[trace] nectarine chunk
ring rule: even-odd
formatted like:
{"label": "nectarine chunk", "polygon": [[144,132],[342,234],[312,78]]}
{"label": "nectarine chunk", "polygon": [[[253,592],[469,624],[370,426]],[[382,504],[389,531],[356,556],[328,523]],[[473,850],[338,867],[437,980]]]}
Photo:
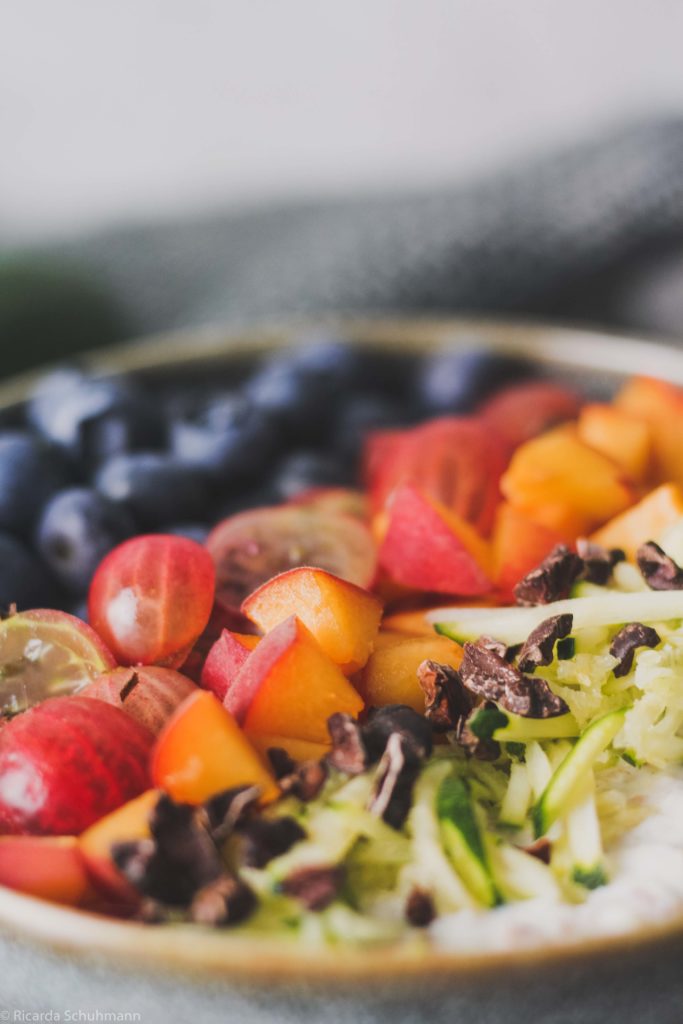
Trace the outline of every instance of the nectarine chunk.
{"label": "nectarine chunk", "polygon": [[149,817],[160,796],[159,790],[149,790],[97,821],[82,833],[78,840],[80,853],[95,884],[107,894],[124,902],[135,903],[138,898],[136,891],[118,870],[111,857],[111,848],[116,843],[142,840],[150,837]]}
{"label": "nectarine chunk", "polygon": [[152,776],[155,785],[166,792],[176,801],[197,804],[227,789],[242,785],[257,785],[261,787],[263,800],[274,799],[278,794],[278,789],[272,777],[232,716],[210,691],[198,691],[187,699],[178,709],[164,728],[154,749],[152,760]]}
{"label": "nectarine chunk", "polygon": [[347,674],[355,672],[365,664],[371,652],[374,639],[378,631],[382,612],[382,605],[376,597],[357,586],[320,569],[302,567],[280,574],[261,586],[243,602],[242,612],[266,634],[291,615],[296,615],[312,634],[324,652]]}
{"label": "nectarine chunk", "polygon": [[595,403],[583,406],[577,424],[578,436],[586,444],[605,455],[618,465],[630,479],[639,482],[645,479],[648,473],[652,456],[652,437],[650,428],[646,422],[613,405]]}
{"label": "nectarine chunk", "polygon": [[293,616],[280,624],[263,639],[244,665],[235,683],[236,695],[229,691],[225,702],[229,706],[233,697],[236,706],[244,708],[244,727],[247,732],[285,736],[326,744],[329,740],[326,720],[336,712],[345,712],[356,717],[364,707],[362,699],[340,670],[322,650],[310,632],[299,619]]}
{"label": "nectarine chunk", "polygon": [[538,565],[563,538],[561,534],[540,524],[529,517],[526,512],[504,501],[498,508],[492,539],[494,566],[494,579],[501,598],[505,601],[511,601],[514,585]]}
{"label": "nectarine chunk", "polygon": [[683,517],[683,489],[676,484],[670,483],[655,488],[636,505],[610,521],[592,535],[591,539],[606,548],[622,548],[630,560],[635,560],[636,552],[639,546],[649,540],[658,539],[666,529]]}
{"label": "nectarine chunk", "polygon": [[266,759],[270,748],[279,748],[285,750],[295,761],[320,760],[331,750],[331,744],[316,743],[291,737],[254,732],[246,732],[247,737],[255,749]]}
{"label": "nectarine chunk", "polygon": [[422,715],[425,710],[425,697],[417,678],[418,667],[426,658],[458,668],[462,659],[462,648],[452,640],[433,635],[413,638],[396,636],[395,642],[390,645],[384,644],[374,651],[358,679],[358,688],[370,708],[393,704],[406,704]]}
{"label": "nectarine chunk", "polygon": [[256,636],[234,632],[224,628],[219,636],[210,649],[203,666],[200,679],[202,687],[214,693],[222,702],[230,685],[260,638]]}
{"label": "nectarine chunk", "polygon": [[624,478],[623,471],[610,459],[582,442],[572,427],[560,427],[523,444],[514,454],[510,465],[501,482],[503,493],[514,505],[528,509],[544,505],[563,505],[585,516],[596,525],[626,509],[634,501],[634,490]]}
{"label": "nectarine chunk", "polygon": [[618,408],[646,422],[651,428],[654,460],[654,478],[657,483],[675,482],[683,486],[683,445],[681,441],[683,434],[683,388],[662,380],[642,376],[632,378],[616,397],[615,403]]}
{"label": "nectarine chunk", "polygon": [[79,853],[77,838],[70,836],[2,836],[0,840],[0,885],[43,899],[72,906],[84,905],[92,891],[85,865]]}

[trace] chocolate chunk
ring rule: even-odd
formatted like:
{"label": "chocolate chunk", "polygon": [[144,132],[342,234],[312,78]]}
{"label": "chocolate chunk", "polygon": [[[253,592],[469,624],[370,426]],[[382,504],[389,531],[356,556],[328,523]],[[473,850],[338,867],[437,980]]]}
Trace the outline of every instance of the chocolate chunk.
{"label": "chocolate chunk", "polygon": [[435,732],[440,733],[456,730],[463,719],[467,717],[473,706],[472,696],[465,688],[456,670],[450,666],[426,659],[418,668],[417,673],[418,682],[425,695],[425,716]]}
{"label": "chocolate chunk", "polygon": [[463,683],[472,693],[487,700],[493,701],[505,710],[524,717],[537,718],[553,717],[567,712],[568,708],[565,702],[553,693],[544,679],[525,676],[515,666],[508,663],[493,652],[472,643],[465,643],[464,654],[459,673]]}
{"label": "chocolate chunk", "polygon": [[236,925],[248,918],[256,908],[257,901],[253,892],[243,881],[226,873],[199,890],[193,898],[189,911],[189,919],[196,923],[212,926]]}
{"label": "chocolate chunk", "polygon": [[393,733],[389,738],[383,755],[378,767],[374,788],[368,807],[371,812],[379,816],[393,828],[400,829],[404,823],[412,804],[413,789],[420,767],[420,758],[416,756],[414,749],[408,739],[399,733]]}
{"label": "chocolate chunk", "polygon": [[404,739],[406,748],[415,759],[421,760],[431,755],[433,746],[431,725],[424,717],[406,705],[390,705],[371,710],[366,723],[362,727],[362,737],[368,756],[368,764],[374,764],[384,755],[390,737],[397,732]]}
{"label": "chocolate chunk", "polygon": [[640,571],[651,590],[662,591],[683,589],[683,570],[673,559],[668,556],[658,544],[653,541],[648,541],[637,550],[637,561]]}
{"label": "chocolate chunk", "polygon": [[338,867],[323,866],[321,867],[306,867],[298,869],[288,876],[281,884],[282,892],[299,900],[309,911],[322,911],[333,902],[340,890],[343,883],[343,870]]}
{"label": "chocolate chunk", "polygon": [[526,853],[548,865],[551,859],[552,847],[551,842],[545,837],[541,837],[529,846],[523,848]]}
{"label": "chocolate chunk", "polygon": [[288,816],[279,818],[270,819],[255,817],[239,826],[238,830],[242,839],[241,850],[241,859],[246,866],[262,868],[273,859],[287,852],[293,845],[306,837],[306,833],[294,818]]}
{"label": "chocolate chunk", "polygon": [[140,681],[137,673],[133,671],[130,677],[121,690],[119,694],[120,703],[124,703],[128,699],[133,691],[138,685]]}
{"label": "chocolate chunk", "polygon": [[297,764],[293,772],[278,781],[283,795],[291,795],[305,802],[315,799],[321,791],[328,777],[328,770],[324,761],[310,760]]}
{"label": "chocolate chunk", "polygon": [[632,623],[624,626],[613,638],[608,652],[619,661],[612,672],[617,677],[622,677],[628,674],[632,667],[635,651],[641,647],[654,648],[661,642],[661,638],[653,627],[647,626],[641,623]]}
{"label": "chocolate chunk", "polygon": [[352,716],[341,712],[333,714],[328,720],[327,725],[332,742],[332,750],[328,755],[327,760],[335,769],[350,775],[361,774],[369,764],[369,759],[360,725]]}
{"label": "chocolate chunk", "polygon": [[405,916],[406,920],[411,926],[421,928],[426,927],[436,918],[436,912],[433,899],[429,893],[422,889],[415,887],[411,892],[406,902],[405,911]]}
{"label": "chocolate chunk", "polygon": [[579,576],[584,565],[580,557],[563,544],[558,544],[540,564],[515,585],[514,594],[518,605],[533,606],[549,603],[567,597],[573,584]]}
{"label": "chocolate chunk", "polygon": [[[500,744],[490,736],[479,736],[471,727],[471,720],[479,709],[474,709],[467,719],[461,721],[455,733],[457,743],[466,750],[469,755],[484,761],[495,761],[500,755],[501,749]],[[508,719],[504,718],[504,725]],[[495,704],[490,706],[495,709]]]}
{"label": "chocolate chunk", "polygon": [[519,669],[524,672],[533,672],[538,666],[546,666],[552,663],[554,654],[555,643],[569,635],[573,625],[573,615],[569,613],[550,617],[538,625],[529,635],[521,649],[518,662]]}
{"label": "chocolate chunk", "polygon": [[611,578],[614,566],[618,563],[625,560],[625,554],[623,550],[615,548],[607,549],[585,538],[578,538],[576,542],[577,553],[583,562],[583,567],[580,575],[580,579],[599,585],[606,585]]}

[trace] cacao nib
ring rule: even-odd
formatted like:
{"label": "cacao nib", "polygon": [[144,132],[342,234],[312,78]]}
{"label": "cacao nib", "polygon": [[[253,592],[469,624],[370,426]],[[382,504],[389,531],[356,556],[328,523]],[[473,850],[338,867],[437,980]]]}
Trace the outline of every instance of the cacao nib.
{"label": "cacao nib", "polygon": [[121,690],[119,694],[120,703],[124,703],[128,699],[133,691],[138,685],[140,680],[138,674],[133,671],[130,677]]}
{"label": "cacao nib", "polygon": [[551,664],[554,656],[555,643],[569,635],[573,625],[573,615],[569,613],[550,617],[538,625],[529,635],[523,645],[519,655],[518,666],[522,672],[533,672],[537,667]]}
{"label": "cacao nib", "polygon": [[493,701],[507,711],[524,717],[537,718],[553,717],[567,712],[568,708],[565,702],[553,693],[544,679],[525,676],[515,666],[508,663],[493,652],[467,642],[464,646],[464,654],[459,673],[464,684],[472,693],[487,700]]}
{"label": "cacao nib", "polygon": [[310,760],[298,764],[294,772],[280,780],[280,787],[283,795],[292,795],[306,803],[316,798],[321,791],[328,777],[328,770],[324,761]]}
{"label": "cacao nib", "polygon": [[279,780],[293,773],[296,769],[297,763],[288,753],[284,748],[278,747],[270,747],[267,751],[267,756],[276,779]]}
{"label": "cacao nib", "polygon": [[651,589],[659,591],[683,589],[683,569],[672,559],[668,556],[658,544],[653,541],[648,541],[637,550],[637,562],[640,570],[646,582]]}
{"label": "cacao nib", "polygon": [[368,752],[365,745],[361,728],[357,721],[348,714],[339,712],[334,714],[328,719],[327,726],[332,742],[332,750],[328,755],[327,760],[335,769],[350,775],[362,774],[369,762]]}
{"label": "cacao nib", "polygon": [[628,674],[632,667],[635,651],[641,647],[654,648],[661,642],[661,638],[653,627],[636,622],[625,625],[613,638],[608,652],[619,661],[612,672],[617,677],[622,677]]}
{"label": "cacao nib", "polygon": [[483,634],[476,640],[476,644],[484,649],[489,650],[505,660],[507,660],[509,655],[509,647],[501,641],[485,634]]}
{"label": "cacao nib", "polygon": [[420,759],[405,736],[395,732],[390,736],[377,770],[373,794],[368,805],[370,811],[379,816],[393,828],[400,829],[404,823],[412,805],[413,788],[420,768]]}
{"label": "cacao nib", "polygon": [[426,659],[418,668],[417,673],[418,682],[425,695],[425,716],[435,732],[440,733],[456,730],[459,724],[471,711],[474,703],[471,695],[465,688],[456,670],[450,666]]}
{"label": "cacao nib", "polygon": [[573,584],[580,575],[583,565],[581,558],[563,544],[558,544],[540,564],[515,585],[514,594],[518,605],[533,606],[549,603],[567,597]]}
{"label": "cacao nib", "polygon": [[525,852],[541,861],[546,865],[550,863],[552,848],[551,842],[545,837],[541,837],[529,846],[523,848]]}
{"label": "cacao nib", "polygon": [[383,756],[391,736],[397,732],[405,742],[405,747],[415,759],[421,760],[431,755],[433,746],[431,725],[424,717],[406,705],[389,705],[371,711],[366,722],[362,727],[363,741],[368,754],[368,763],[373,764]]}
{"label": "cacao nib", "polygon": [[578,538],[576,542],[577,552],[583,563],[580,579],[599,585],[606,585],[611,578],[614,566],[618,563],[625,560],[625,552],[619,548],[607,549],[585,538]]}
{"label": "cacao nib", "polygon": [[282,892],[299,900],[309,911],[322,911],[333,902],[340,890],[343,883],[343,870],[338,867],[323,866],[301,868],[292,873],[282,882],[281,887]]}
{"label": "cacao nib", "polygon": [[243,881],[226,873],[204,886],[194,895],[189,910],[189,917],[192,922],[210,926],[220,926],[235,925],[247,919],[256,910],[257,900],[253,892]]}
{"label": "cacao nib", "polygon": [[203,806],[207,827],[214,842],[221,843],[229,836],[237,824],[251,811],[256,807],[260,794],[259,786],[249,786],[245,785],[232,788],[216,795],[207,801]]}
{"label": "cacao nib", "polygon": [[[500,744],[490,736],[481,736],[474,732],[470,725],[470,721],[478,709],[473,709],[467,719],[461,720],[455,733],[458,744],[466,750],[469,755],[483,761],[494,761],[499,757],[501,751]],[[504,722],[508,722],[506,718],[499,712]],[[495,708],[495,704],[491,704],[490,708]]]}
{"label": "cacao nib", "polygon": [[306,833],[294,818],[288,817],[270,819],[255,817],[237,828],[242,839],[241,850],[241,859],[246,866],[258,868],[262,868],[275,858],[287,852],[293,845],[306,837]]}
{"label": "cacao nib", "polygon": [[415,886],[406,900],[405,915],[407,921],[411,926],[421,928],[427,927],[436,918],[436,912],[433,899],[429,893]]}

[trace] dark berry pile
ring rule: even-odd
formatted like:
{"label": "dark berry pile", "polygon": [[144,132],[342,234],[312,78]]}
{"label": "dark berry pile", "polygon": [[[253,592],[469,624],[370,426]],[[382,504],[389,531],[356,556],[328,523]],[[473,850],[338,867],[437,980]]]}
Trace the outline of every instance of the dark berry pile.
{"label": "dark berry pile", "polygon": [[466,412],[502,382],[530,372],[527,362],[485,351],[443,352],[424,359],[322,339],[268,357],[236,379],[229,361],[211,371],[182,368],[130,376],[96,377],[70,367],[42,377],[23,407],[7,411],[0,434],[0,605],[61,607],[85,616],[83,603],[93,571],[104,555],[122,540],[140,532],[172,532],[203,540],[211,524],[241,509],[283,501],[313,487],[346,486],[358,483],[359,452],[367,431],[404,425],[431,415]]}

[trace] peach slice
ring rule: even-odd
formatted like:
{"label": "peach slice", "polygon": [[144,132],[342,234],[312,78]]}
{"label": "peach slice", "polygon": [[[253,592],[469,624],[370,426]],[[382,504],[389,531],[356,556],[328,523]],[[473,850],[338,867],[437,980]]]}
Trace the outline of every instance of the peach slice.
{"label": "peach slice", "polygon": [[413,589],[428,592],[474,596],[488,592],[492,588],[489,573],[489,550],[486,543],[469,524],[438,502],[428,498],[412,485],[404,484],[395,491],[390,502],[388,526],[379,553],[380,566],[394,582]]}
{"label": "peach slice", "polygon": [[452,640],[432,634],[428,636],[412,638],[396,636],[393,644],[383,644],[374,651],[358,679],[358,688],[368,705],[377,707],[389,704],[406,704],[422,715],[425,710],[425,697],[417,679],[417,668],[426,658],[458,668],[462,659],[462,648]]}
{"label": "peach slice", "polygon": [[627,477],[637,482],[643,481],[648,474],[652,456],[652,431],[646,422],[613,405],[595,403],[584,406],[579,416],[577,427],[580,440],[608,457],[621,468]]}
{"label": "peach slice", "polygon": [[636,505],[611,520],[592,535],[591,539],[606,548],[622,548],[630,560],[635,560],[636,552],[639,546],[649,540],[659,538],[666,529],[683,517],[683,488],[671,482],[655,488]]}
{"label": "peach slice", "polygon": [[672,383],[648,377],[633,377],[616,397],[615,404],[619,409],[642,420],[650,426],[653,446],[655,483],[675,482],[683,486],[683,446],[680,441],[683,436],[683,389]]}
{"label": "peach slice", "polygon": [[334,712],[345,712],[355,717],[363,708],[363,700],[338,667],[322,650],[310,632],[298,618],[292,616],[280,624],[263,639],[244,664],[233,686],[227,693],[225,704],[244,725],[246,732],[283,736],[325,744],[329,741],[327,720]]}
{"label": "peach slice", "polygon": [[302,567],[280,574],[261,586],[243,602],[242,612],[266,634],[291,615],[295,615],[306,626],[322,649],[347,674],[351,674],[363,666],[369,657],[382,615],[382,605],[378,599],[359,587],[321,569]]}
{"label": "peach slice", "polygon": [[329,752],[331,745],[288,737],[255,732],[246,732],[245,734],[255,749],[267,760],[268,750],[272,748],[284,749],[295,761],[320,760]]}
{"label": "peach slice", "polygon": [[78,839],[71,836],[3,836],[0,840],[0,885],[43,899],[72,906],[81,906],[90,901],[92,891],[86,867],[79,853]]}
{"label": "peach slice", "polygon": [[136,904],[138,897],[136,891],[117,869],[111,857],[111,848],[115,843],[141,840],[150,837],[149,822],[150,815],[160,795],[159,790],[147,790],[139,796],[97,821],[82,833],[78,840],[78,848],[94,884],[108,896],[126,904]]}
{"label": "peach slice", "polygon": [[259,637],[223,629],[220,636],[211,647],[204,663],[200,680],[202,687],[214,693],[219,700],[223,701],[229,687],[251,652],[259,642]]}
{"label": "peach slice", "polygon": [[231,714],[226,710],[211,692],[200,690],[193,694],[180,706],[164,728],[153,751],[152,764],[152,776],[155,786],[165,791],[176,801],[195,804],[201,803],[220,792],[241,785],[257,785],[261,787],[263,800],[275,799],[279,791],[273,778]]}
{"label": "peach slice", "polygon": [[597,525],[622,511],[633,503],[635,496],[633,488],[624,478],[623,470],[610,459],[582,442],[573,427],[560,427],[525,443],[515,452],[509,467],[500,484],[506,498],[519,507],[529,509],[545,505],[563,505],[581,514]]}
{"label": "peach slice", "polygon": [[498,508],[492,540],[494,567],[494,581],[503,601],[512,601],[514,585],[542,561],[555,545],[563,541],[563,536],[557,532],[533,521],[524,511],[504,501]]}

